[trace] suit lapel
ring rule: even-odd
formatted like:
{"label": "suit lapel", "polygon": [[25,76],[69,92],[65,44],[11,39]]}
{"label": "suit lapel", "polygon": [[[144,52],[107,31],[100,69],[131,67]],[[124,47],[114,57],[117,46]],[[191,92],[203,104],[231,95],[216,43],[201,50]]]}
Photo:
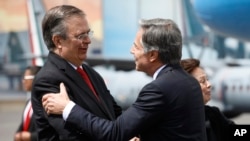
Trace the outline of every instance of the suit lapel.
{"label": "suit lapel", "polygon": [[48,56],[49,60],[62,71],[65,73],[65,74],[71,81],[73,83],[80,88],[80,90],[84,93],[88,95],[94,100],[96,100],[96,99],[93,95],[90,89],[86,83],[82,78],[80,74],[65,60],[56,54],[52,52],[50,52]]}
{"label": "suit lapel", "polygon": [[74,83],[85,93],[89,95],[96,103],[97,101],[97,100],[92,91],[87,84],[83,79],[79,73],[75,70],[74,69],[73,67],[69,65],[70,66],[65,68],[65,73],[72,81]]}
{"label": "suit lapel", "polygon": [[[100,101],[96,101],[98,100],[94,97],[95,99],[95,101],[99,104],[97,104],[100,109],[102,109],[102,110],[107,116],[108,117],[111,119],[114,119],[114,115],[113,117],[112,114],[111,114],[109,109],[105,102],[105,98],[104,98],[102,93],[105,93],[103,92],[102,92],[100,88],[104,87],[102,86],[96,86],[98,85],[94,83],[95,81],[94,75],[91,75],[90,71],[89,73],[89,69],[86,69],[85,65],[82,65],[82,66],[85,70],[95,90],[99,97]],[[92,95],[95,96],[94,95],[91,90]]]}

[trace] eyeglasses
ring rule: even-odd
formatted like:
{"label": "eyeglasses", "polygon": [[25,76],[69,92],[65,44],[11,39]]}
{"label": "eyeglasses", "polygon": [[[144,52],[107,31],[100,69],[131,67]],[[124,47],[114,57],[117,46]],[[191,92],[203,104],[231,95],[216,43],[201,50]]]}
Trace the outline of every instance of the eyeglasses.
{"label": "eyeglasses", "polygon": [[77,36],[76,37],[77,40],[82,40],[80,41],[85,40],[88,38],[92,38],[93,37],[93,33],[94,33],[91,29],[90,31],[83,33]]}
{"label": "eyeglasses", "polygon": [[34,75],[26,75],[28,76],[24,76],[23,79],[26,80],[34,79]]}

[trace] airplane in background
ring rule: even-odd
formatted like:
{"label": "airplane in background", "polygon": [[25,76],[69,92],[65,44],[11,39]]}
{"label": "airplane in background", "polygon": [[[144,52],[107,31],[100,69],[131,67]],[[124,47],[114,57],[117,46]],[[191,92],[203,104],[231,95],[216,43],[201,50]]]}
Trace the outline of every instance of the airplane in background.
{"label": "airplane in background", "polygon": [[[250,31],[249,27],[250,23],[250,18],[247,14],[250,6],[250,0],[193,0],[192,3],[193,7],[198,19],[210,30],[214,33],[218,40],[219,44],[215,44],[213,45],[220,49],[220,51],[224,51],[227,47],[226,42],[228,37],[233,38],[238,40],[237,49],[240,54],[238,58],[224,59],[220,59],[224,62],[224,65],[218,65],[217,63],[213,63],[218,66],[212,72],[211,76],[212,88],[212,99],[221,103],[221,110],[224,111],[227,116],[232,117],[236,116],[243,112],[250,112],[250,61],[248,57],[246,60],[247,53],[246,46],[244,46],[243,42],[250,42]],[[222,58],[227,56],[225,52],[223,52],[218,55]],[[205,61],[202,65],[206,66]]]}
{"label": "airplane in background", "polygon": [[[230,51],[230,46],[236,49],[233,54],[229,55],[235,58],[242,58],[249,57],[249,52],[248,54],[245,46],[247,45],[243,42],[249,42],[250,39],[248,33],[249,31],[248,24],[250,21],[249,17],[245,14],[248,10],[249,4],[249,0],[243,0],[239,1],[235,0],[222,0],[218,1],[218,2],[214,0],[210,1],[206,0],[205,1],[197,0],[193,0],[193,5],[197,16],[200,21],[214,33],[214,44],[213,46],[217,49],[218,53],[218,58],[224,58],[228,56],[232,49]],[[229,42],[231,43],[226,44],[228,41],[233,39],[237,39],[236,43]],[[232,37],[230,38],[227,37]]]}
{"label": "airplane in background", "polygon": [[249,26],[250,20],[249,16],[245,13],[249,12],[250,1],[248,0],[193,0],[192,3],[196,14],[202,23],[209,27],[209,29],[216,33],[217,34],[227,37],[233,37],[239,39],[237,40],[250,41],[250,36],[249,32],[250,32]]}

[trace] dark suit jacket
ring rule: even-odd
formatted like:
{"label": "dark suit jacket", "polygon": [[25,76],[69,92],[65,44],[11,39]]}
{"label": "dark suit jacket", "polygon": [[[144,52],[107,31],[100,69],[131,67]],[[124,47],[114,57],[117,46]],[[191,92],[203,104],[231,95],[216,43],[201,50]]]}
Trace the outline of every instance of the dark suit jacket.
{"label": "dark suit jacket", "polygon": [[[119,116],[115,122],[102,119],[95,116],[83,109],[77,105],[74,106],[66,121],[67,125],[73,126],[82,131],[86,131],[95,136],[96,140],[117,141],[126,141],[139,133],[142,141],[206,141],[204,106],[201,89],[199,84],[196,79],[188,74],[178,65],[174,66],[168,66],[161,70],[157,78],[153,81],[142,88],[136,101],[133,105],[120,116]],[[134,81],[132,77],[130,81]]]}
{"label": "dark suit jacket", "polygon": [[224,116],[217,107],[213,107],[206,105],[205,108],[205,113],[206,119],[207,125],[206,123],[207,139],[209,141],[229,141],[230,137],[230,130],[231,126],[235,125],[235,123]]}
{"label": "dark suit jacket", "polygon": [[81,66],[86,70],[86,71],[98,95],[102,102],[97,101],[97,100],[93,93],[82,78],[80,74],[65,60],[59,56],[52,52],[50,52],[48,56],[48,60],[36,76],[33,83],[32,96],[32,104],[34,112],[34,116],[36,120],[39,141],[45,141],[74,140],[72,141],[84,140],[91,141],[92,137],[84,132],[80,132],[70,127],[65,126],[64,122],[61,115],[51,115],[47,116],[42,106],[41,100],[43,95],[47,93],[59,93],[59,85],[62,81],[67,88],[67,91],[71,100],[72,100],[80,106],[87,109],[92,113],[96,115],[105,119],[112,120],[116,119],[117,116],[121,114],[121,108],[117,105],[106,86],[101,76],[94,70],[85,64]]}
{"label": "dark suit jacket", "polygon": [[[31,134],[31,141],[37,141],[37,134],[35,124],[35,120],[33,114],[31,117],[30,126],[29,124],[28,130]],[[16,132],[16,133],[19,132],[23,131],[23,123],[24,125],[23,120],[24,122],[23,116],[24,112],[23,111],[21,123],[20,124]],[[30,101],[29,99],[26,103],[25,107],[26,107],[29,101]]]}

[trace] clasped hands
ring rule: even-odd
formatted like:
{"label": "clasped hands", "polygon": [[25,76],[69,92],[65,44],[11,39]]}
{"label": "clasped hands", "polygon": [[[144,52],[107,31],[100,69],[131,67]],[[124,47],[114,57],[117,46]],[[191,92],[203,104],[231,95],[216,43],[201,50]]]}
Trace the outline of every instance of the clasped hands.
{"label": "clasped hands", "polygon": [[60,83],[60,92],[58,93],[51,93],[45,94],[42,98],[42,103],[45,110],[48,115],[51,114],[62,114],[64,109],[66,106],[70,101],[70,100],[67,93],[66,89],[63,83]]}

